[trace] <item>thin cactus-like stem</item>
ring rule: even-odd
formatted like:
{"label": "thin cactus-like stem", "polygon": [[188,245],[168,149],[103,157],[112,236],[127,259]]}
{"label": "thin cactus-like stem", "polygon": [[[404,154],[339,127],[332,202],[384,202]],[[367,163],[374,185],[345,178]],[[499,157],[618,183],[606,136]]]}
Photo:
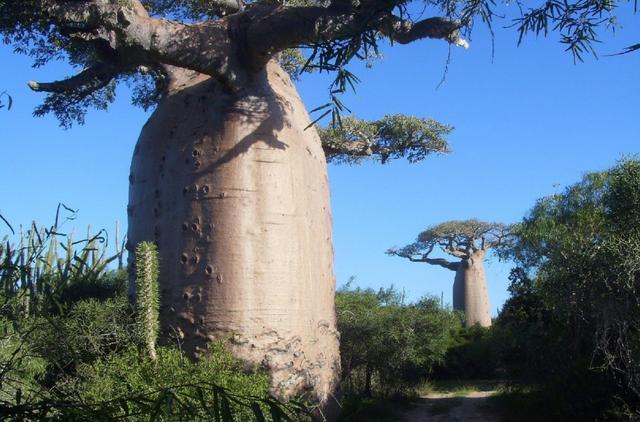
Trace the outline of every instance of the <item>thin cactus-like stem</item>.
{"label": "thin cactus-like stem", "polygon": [[125,240],[120,241],[120,229],[119,222],[120,221],[116,220],[115,225],[115,244],[117,260],[118,263],[117,266],[118,271],[124,269],[123,258],[125,246]]}
{"label": "thin cactus-like stem", "polygon": [[159,294],[158,279],[159,273],[158,254],[156,245],[151,242],[140,242],[136,248],[136,257],[135,261],[136,269],[136,299],[137,323],[144,340],[144,344],[149,356],[152,361],[156,361],[156,353],[155,346],[158,335],[159,327]]}

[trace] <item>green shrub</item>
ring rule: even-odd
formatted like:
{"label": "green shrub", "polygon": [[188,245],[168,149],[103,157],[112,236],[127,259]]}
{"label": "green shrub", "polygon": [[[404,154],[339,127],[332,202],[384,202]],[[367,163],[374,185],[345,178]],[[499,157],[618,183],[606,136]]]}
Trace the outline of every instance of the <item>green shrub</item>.
{"label": "green shrub", "polygon": [[104,301],[108,299],[113,299],[119,297],[126,297],[127,293],[128,273],[124,270],[119,270],[115,271],[107,271],[98,277],[84,278],[80,278],[73,283],[62,287],[58,293],[55,301],[51,305],[50,314],[58,314],[70,309],[76,303],[84,300],[93,299],[100,301]]}
{"label": "green shrub", "polygon": [[479,379],[488,379],[493,378],[496,374],[498,364],[496,354],[496,348],[492,328],[477,326],[467,328],[462,328],[452,336],[451,342],[446,352],[443,363],[436,368],[434,372],[434,378]]}
{"label": "green shrub", "polygon": [[461,326],[459,315],[441,307],[437,299],[428,297],[415,304],[404,304],[402,295],[392,288],[376,292],[372,290],[350,289],[348,286],[337,292],[336,304],[339,330],[341,334],[340,343],[342,365],[343,387],[348,394],[383,395],[395,395],[399,393],[407,393],[422,382],[435,366],[443,361],[447,350],[451,342],[451,337]]}
{"label": "green shrub", "polygon": [[549,397],[551,420],[579,420],[640,418],[640,254],[640,160],[624,160],[610,170],[587,174],[581,182],[567,188],[563,193],[540,199],[528,215],[514,230],[517,240],[509,253],[523,269],[512,272],[511,296],[499,316],[495,328],[501,344],[501,354],[511,377],[518,381],[535,384],[541,395]]}
{"label": "green shrub", "polygon": [[[106,232],[102,230],[93,235],[88,227],[86,239],[74,240],[73,234],[60,233],[61,226],[76,218],[76,212],[63,204],[58,204],[54,221],[50,226],[39,226],[34,222],[24,231],[21,225],[18,234],[0,236],[0,300],[18,300],[12,318],[64,313],[74,302],[91,297],[105,298],[114,296],[124,285],[123,271],[119,271],[115,277],[108,276],[109,264],[117,260],[121,269],[123,249],[116,245],[116,254],[107,257]],[[13,227],[3,224],[0,228],[8,227],[13,233]]]}
{"label": "green shrub", "polygon": [[[0,408],[5,404],[15,404],[33,399],[40,389],[40,383],[46,372],[46,360],[34,354],[31,346],[26,338],[35,327],[18,326],[15,322],[0,316]],[[2,414],[0,411],[0,419]]]}
{"label": "green shrub", "polygon": [[118,353],[133,347],[140,343],[131,308],[126,298],[122,296],[102,301],[95,299],[83,300],[74,304],[66,314],[39,319],[40,323],[30,340],[34,350],[48,361],[52,377],[56,377],[62,373],[69,374],[73,373],[78,365],[106,358],[111,354]]}
{"label": "green shrub", "polygon": [[210,343],[208,351],[196,362],[189,360],[176,348],[162,347],[157,349],[157,360],[152,361],[136,347],[78,367],[78,376],[64,380],[57,388],[66,396],[76,395],[81,403],[88,405],[102,402],[100,410],[111,417],[129,415],[130,420],[148,420],[151,404],[158,406],[158,415],[164,420],[208,420],[216,402],[223,403],[217,396],[225,394],[237,400],[225,400],[235,421],[256,420],[252,403],[259,405],[265,414],[269,414],[268,375],[263,372],[245,372],[238,361],[227,352],[221,342]]}

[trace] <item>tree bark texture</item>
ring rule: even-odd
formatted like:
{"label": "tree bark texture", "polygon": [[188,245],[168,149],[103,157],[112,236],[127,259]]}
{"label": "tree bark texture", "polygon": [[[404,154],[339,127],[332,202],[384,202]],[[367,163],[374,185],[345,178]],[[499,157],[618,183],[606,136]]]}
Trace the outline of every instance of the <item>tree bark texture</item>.
{"label": "tree bark texture", "polygon": [[131,166],[129,206],[129,244],[133,246],[144,240],[157,242],[160,258],[161,324],[165,338],[175,335],[182,343],[183,348],[197,356],[205,352],[208,341],[227,338],[235,356],[249,363],[265,367],[272,374],[272,391],[281,397],[311,391],[329,410],[337,384],[340,364],[334,305],[335,289],[328,180],[325,158],[318,135],[313,127],[305,129],[311,121],[288,75],[272,60],[263,70],[251,75],[239,90],[230,90],[218,80],[195,72],[174,81],[170,93],[160,104],[143,129],[137,144]]}
{"label": "tree bark texture", "polygon": [[470,327],[478,324],[484,327],[491,326],[490,307],[486,280],[484,268],[484,258],[486,251],[482,250],[478,250],[460,261],[455,277],[453,288],[453,309],[464,311],[465,315],[465,326]]}

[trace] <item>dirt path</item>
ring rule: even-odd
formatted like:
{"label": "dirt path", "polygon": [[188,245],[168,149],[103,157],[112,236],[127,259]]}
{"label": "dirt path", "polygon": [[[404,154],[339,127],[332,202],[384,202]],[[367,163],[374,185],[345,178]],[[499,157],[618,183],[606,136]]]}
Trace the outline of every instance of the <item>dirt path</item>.
{"label": "dirt path", "polygon": [[492,422],[497,420],[496,416],[491,415],[486,406],[487,398],[495,394],[497,391],[481,391],[477,392],[472,392],[464,396],[457,396],[453,394],[430,394],[419,399],[411,408],[404,412],[402,422],[465,422],[469,421],[480,422]]}

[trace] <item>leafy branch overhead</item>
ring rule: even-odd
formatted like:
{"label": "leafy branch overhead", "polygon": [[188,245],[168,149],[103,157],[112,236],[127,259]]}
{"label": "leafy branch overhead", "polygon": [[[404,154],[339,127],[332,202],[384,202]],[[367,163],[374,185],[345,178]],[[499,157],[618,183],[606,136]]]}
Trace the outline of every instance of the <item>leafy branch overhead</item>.
{"label": "leafy branch overhead", "polygon": [[385,163],[391,159],[405,158],[410,162],[417,162],[434,153],[448,153],[449,149],[445,136],[453,129],[434,120],[400,115],[387,115],[381,119],[369,122],[353,117],[342,118],[342,125],[325,128],[319,130],[322,143],[328,161],[336,163],[343,163],[356,164],[367,159],[371,159]]}
{"label": "leafy branch overhead", "polygon": [[[267,61],[279,57],[290,72],[297,73],[303,68],[334,73],[336,77],[330,89],[332,111],[339,114],[343,107],[336,97],[358,79],[346,68],[354,59],[366,61],[378,55],[378,49],[383,40],[401,44],[411,43],[425,38],[440,39],[452,44],[465,46],[474,22],[479,20],[490,26],[497,15],[493,0],[432,1],[382,0],[297,0],[284,3],[276,1],[204,0],[0,0],[0,31],[4,42],[12,45],[16,52],[31,55],[35,66],[41,66],[52,60],[64,58],[80,70],[78,75],[49,84],[31,83],[32,89],[49,93],[43,105],[36,110],[36,114],[54,113],[65,127],[83,120],[87,108],[105,109],[113,100],[115,83],[122,81],[134,84],[134,103],[149,106],[169,88],[176,68],[192,70],[217,78],[231,90],[240,89],[250,75],[263,67]],[[549,1],[525,11],[513,21],[521,37],[530,32],[545,33],[549,30],[558,31],[574,55],[579,58],[598,40],[598,30],[615,23],[615,11],[621,5],[605,0],[567,2]],[[302,47],[307,53],[295,52]]]}

